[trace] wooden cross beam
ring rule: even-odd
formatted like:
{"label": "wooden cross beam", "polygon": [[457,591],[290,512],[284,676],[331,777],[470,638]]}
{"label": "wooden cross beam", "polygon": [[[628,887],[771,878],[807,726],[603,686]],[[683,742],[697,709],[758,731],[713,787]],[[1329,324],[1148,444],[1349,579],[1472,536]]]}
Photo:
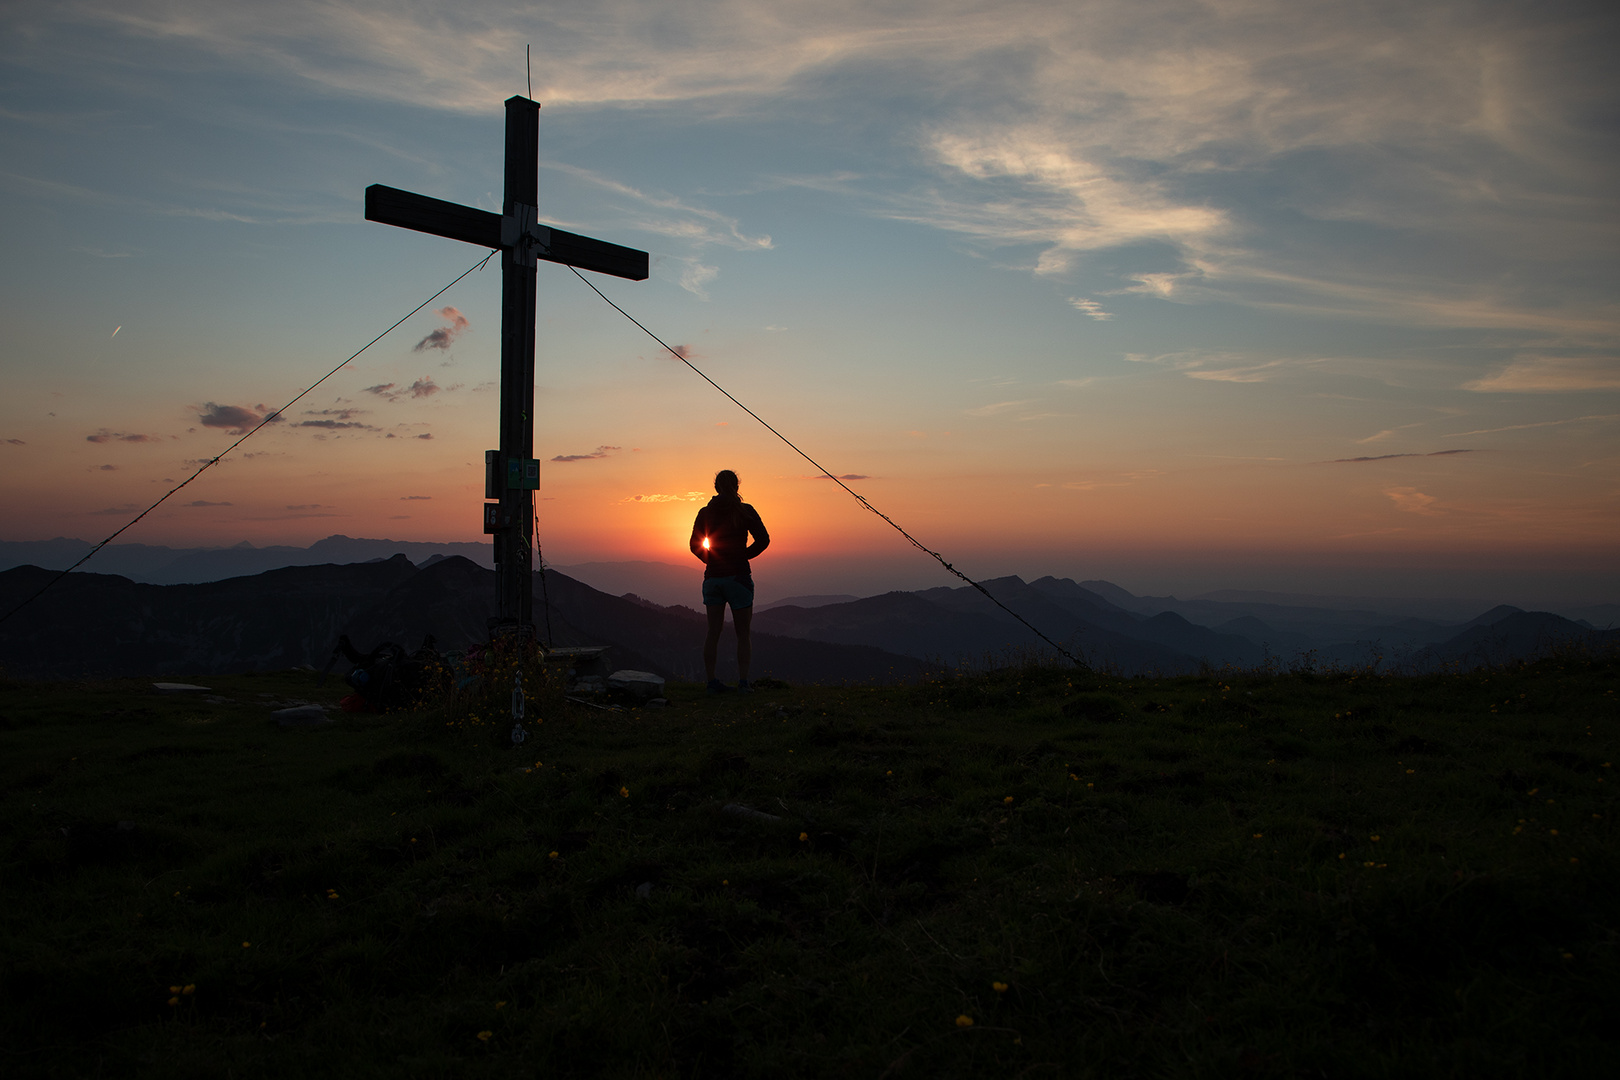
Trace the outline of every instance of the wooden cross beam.
{"label": "wooden cross beam", "polygon": [[532,526],[539,465],[533,458],[533,411],[537,259],[634,280],[648,278],[648,253],[555,229],[538,222],[538,103],[518,95],[506,100],[505,195],[501,215],[380,185],[365,189],[365,219],[501,250],[503,291],[501,349],[500,450],[486,454],[486,500],[485,531],[493,534],[499,604],[492,630],[532,634]]}

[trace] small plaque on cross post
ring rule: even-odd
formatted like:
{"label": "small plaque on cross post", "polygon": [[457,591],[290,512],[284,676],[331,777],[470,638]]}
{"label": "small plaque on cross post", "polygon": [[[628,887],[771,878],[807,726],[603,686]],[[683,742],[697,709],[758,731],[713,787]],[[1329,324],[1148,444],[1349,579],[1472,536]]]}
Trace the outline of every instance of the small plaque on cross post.
{"label": "small plaque on cross post", "polygon": [[497,573],[498,615],[491,625],[498,631],[532,635],[532,572],[534,493],[538,486],[538,462],[533,456],[533,410],[537,261],[546,261],[634,280],[648,278],[648,253],[549,227],[538,221],[538,103],[517,95],[506,101],[505,183],[502,215],[381,185],[371,185],[365,192],[365,219],[501,250],[503,287],[501,351],[500,449],[486,461],[486,498],[499,500],[484,507],[484,527],[493,537]]}

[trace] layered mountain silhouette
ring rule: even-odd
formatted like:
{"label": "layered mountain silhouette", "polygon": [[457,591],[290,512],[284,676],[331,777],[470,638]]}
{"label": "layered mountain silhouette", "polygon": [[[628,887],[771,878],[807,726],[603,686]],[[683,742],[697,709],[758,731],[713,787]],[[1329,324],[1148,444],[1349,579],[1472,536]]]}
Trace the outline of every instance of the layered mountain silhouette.
{"label": "layered mountain silhouette", "polygon": [[[147,584],[201,583],[257,574],[286,567],[378,561],[401,553],[417,564],[434,557],[462,556],[480,565],[491,566],[491,544],[467,542],[421,542],[355,538],[336,533],[307,547],[277,545],[258,547],[246,542],[223,548],[181,548],[133,543],[108,545],[95,556],[94,568],[98,573],[123,576]],[[0,569],[29,565],[57,570],[66,569],[92,550],[93,544],[83,540],[60,537],[41,541],[0,541]]]}
{"label": "layered mountain silhouette", "polygon": [[[945,587],[844,601],[823,595],[759,610],[754,619],[754,674],[803,683],[908,681],[931,669],[994,666],[1052,653],[1042,640],[999,603],[1091,665],[1130,674],[1182,674],[1210,667],[1289,666],[1300,662],[1361,665],[1375,661],[1409,671],[1498,663],[1534,656],[1565,642],[1613,648],[1620,631],[1600,630],[1548,613],[1498,606],[1465,623],[1451,624],[1261,602],[1140,598],[1106,583],[1008,577],[986,582],[984,590]],[[0,626],[0,671],[15,677],[192,675],[324,665],[339,634],[347,633],[363,650],[388,639],[412,648],[430,633],[446,651],[484,641],[495,592],[494,572],[465,558],[437,553],[419,567],[404,553],[368,562],[282,567],[259,574],[194,584],[156,585],[107,574],[72,573]],[[558,645],[609,645],[612,664],[697,681],[705,616],[690,607],[660,605],[632,595],[612,596],[555,570],[535,578],[535,613],[542,636]],[[56,577],[54,571],[23,565],[0,573],[0,610],[9,610]],[[1354,633],[1323,649],[1319,634]],[[725,659],[730,635],[722,649],[722,676],[736,677]],[[1199,625],[1188,614],[1202,614],[1216,625]]]}
{"label": "layered mountain silhouette", "polygon": [[[199,584],[159,586],[103,574],[72,573],[0,627],[0,670],[13,677],[195,675],[324,665],[338,636],[345,633],[363,650],[388,639],[413,648],[429,633],[443,650],[458,650],[487,638],[486,621],[495,597],[495,574],[461,557],[440,558],[418,568],[403,553],[384,561],[355,564],[287,567],[253,576]],[[535,617],[555,644],[610,645],[613,665],[652,671],[668,678],[695,680],[702,674],[699,651],[704,631],[704,615],[687,608],[663,608],[601,593],[562,574],[550,572],[536,582]],[[754,634],[754,673],[797,682],[886,682],[916,679],[930,666],[921,660],[865,645],[791,640],[766,630]],[[57,576],[55,572],[29,566],[0,572],[0,609],[9,610]]]}

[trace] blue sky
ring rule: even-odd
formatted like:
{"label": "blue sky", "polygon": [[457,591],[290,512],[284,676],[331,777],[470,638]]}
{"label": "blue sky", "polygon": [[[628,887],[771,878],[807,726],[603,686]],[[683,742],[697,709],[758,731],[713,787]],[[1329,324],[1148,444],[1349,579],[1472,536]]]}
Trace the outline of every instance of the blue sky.
{"label": "blue sky", "polygon": [[[363,188],[381,183],[499,210],[504,98],[525,91],[525,44],[541,113],[541,218],[652,252],[651,280],[597,284],[822,462],[970,573],[1109,577],[1141,592],[1227,587],[1487,593],[1506,599],[1615,598],[1620,412],[1615,17],[1597,5],[1257,3],[132,3],[10,4],[0,16],[0,267],[8,393],[0,403],[6,539],[104,535],[231,441],[232,422],[275,408],[478,259],[475,248],[363,221]],[[541,268],[537,454],[546,461],[541,530],[552,562],[638,557],[680,563],[696,496],[717,467],[735,467],[778,538],[768,557],[797,592],[939,585],[938,571],[556,266]],[[469,277],[122,538],[159,544],[308,542],[332,533],[440,540],[477,538],[484,448],[494,441],[500,291],[494,267]]]}

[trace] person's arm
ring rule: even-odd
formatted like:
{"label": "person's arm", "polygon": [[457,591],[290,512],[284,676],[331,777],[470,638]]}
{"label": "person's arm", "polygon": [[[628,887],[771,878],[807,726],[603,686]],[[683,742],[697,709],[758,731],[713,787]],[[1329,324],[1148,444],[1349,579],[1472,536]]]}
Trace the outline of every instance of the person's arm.
{"label": "person's arm", "polygon": [[689,542],[690,550],[699,560],[707,565],[709,552],[702,546],[705,538],[705,508],[697,513]]}
{"label": "person's arm", "polygon": [[754,538],[753,543],[748,546],[744,553],[744,559],[751,560],[756,557],[766,549],[770,542],[770,537],[760,517],[755,509],[748,505],[747,529]]}

